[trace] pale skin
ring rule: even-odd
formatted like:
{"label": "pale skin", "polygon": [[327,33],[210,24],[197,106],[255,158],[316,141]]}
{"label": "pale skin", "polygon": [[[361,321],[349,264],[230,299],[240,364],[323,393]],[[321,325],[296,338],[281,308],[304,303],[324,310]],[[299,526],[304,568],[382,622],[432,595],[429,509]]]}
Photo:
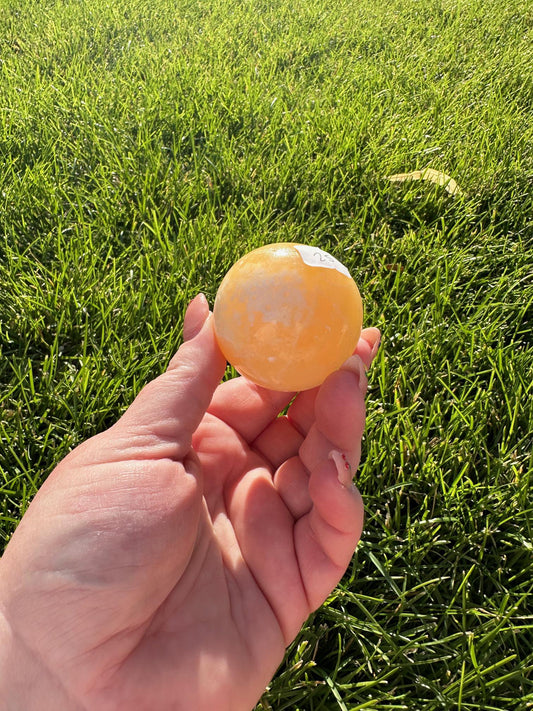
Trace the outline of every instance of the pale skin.
{"label": "pale skin", "polygon": [[[370,364],[380,342],[378,329],[364,329],[353,357],[318,389],[299,394],[268,391],[239,378],[220,384],[226,363],[216,344],[208,303],[201,294],[189,304],[184,325],[184,342],[165,373],[144,388],[117,424],[76,448],[52,472],[29,507],[0,561],[0,710],[5,711],[251,711],[282,660],[286,648],[307,618],[336,586],[348,566],[363,528],[363,503],[352,479],[358,463],[365,418],[366,369]],[[277,416],[292,402],[286,416]]]}

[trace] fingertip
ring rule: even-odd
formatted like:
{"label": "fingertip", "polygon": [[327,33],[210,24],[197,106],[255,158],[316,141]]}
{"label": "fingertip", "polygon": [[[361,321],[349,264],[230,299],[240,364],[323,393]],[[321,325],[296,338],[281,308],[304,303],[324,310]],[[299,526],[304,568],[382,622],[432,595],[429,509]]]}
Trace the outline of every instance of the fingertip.
{"label": "fingertip", "polygon": [[359,389],[363,395],[366,395],[368,384],[368,379],[366,373],[366,367],[362,357],[356,353],[345,361],[339,370],[341,372],[343,371],[351,373],[356,377]]}
{"label": "fingertip", "polygon": [[210,311],[206,300],[199,298],[204,295],[199,295],[190,304],[185,316],[184,329],[184,339],[182,344],[170,361],[167,371],[172,371],[181,366],[191,367],[193,371],[205,368],[211,372],[215,372],[221,381],[226,365],[226,360],[220,350],[213,325],[213,315]]}
{"label": "fingertip", "polygon": [[199,293],[188,305],[184,318],[183,333],[183,340],[188,341],[193,339],[200,332],[210,313],[209,305],[207,299],[203,293]]}
{"label": "fingertip", "polygon": [[372,344],[380,340],[381,336],[381,332],[379,328],[375,327],[367,327],[363,329],[360,336]]}
{"label": "fingertip", "polygon": [[323,456],[327,456],[330,450],[334,447],[344,451],[351,451],[360,440],[362,436],[365,424],[365,396],[368,383],[362,359],[353,355],[340,369],[329,376],[323,384],[317,394],[315,404],[315,424],[319,431],[327,439],[327,451],[323,451]]}
{"label": "fingertip", "polygon": [[381,341],[381,333],[379,329],[375,327],[364,328],[362,332],[354,354],[359,356],[362,360],[366,368],[369,368],[378,352]]}
{"label": "fingertip", "polygon": [[377,352],[379,348],[381,341],[381,334],[380,330],[376,327],[370,327],[363,330],[361,334],[361,338],[366,341],[369,345],[371,350],[371,358],[373,359]]}

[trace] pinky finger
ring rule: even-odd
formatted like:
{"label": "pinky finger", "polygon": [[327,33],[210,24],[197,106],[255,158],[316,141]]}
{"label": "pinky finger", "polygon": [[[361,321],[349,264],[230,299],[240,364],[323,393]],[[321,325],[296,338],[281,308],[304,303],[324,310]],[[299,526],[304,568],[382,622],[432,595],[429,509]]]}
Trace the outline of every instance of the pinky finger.
{"label": "pinky finger", "polygon": [[311,510],[298,521],[295,527],[295,545],[302,579],[310,607],[313,610],[320,606],[338,583],[347,569],[362,532],[364,516],[364,508],[361,496],[355,486],[341,483],[335,461],[330,459],[320,465],[310,476],[309,491],[313,504]]}

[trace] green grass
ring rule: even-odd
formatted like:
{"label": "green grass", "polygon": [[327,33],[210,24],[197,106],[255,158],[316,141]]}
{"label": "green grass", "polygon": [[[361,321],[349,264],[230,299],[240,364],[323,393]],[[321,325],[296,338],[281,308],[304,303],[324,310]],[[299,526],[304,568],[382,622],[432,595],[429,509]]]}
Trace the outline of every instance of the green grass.
{"label": "green grass", "polygon": [[[522,711],[533,708],[533,509],[531,497],[533,422],[533,12],[527,0],[335,0],[175,0],[42,0],[0,0],[0,539],[5,545],[41,482],[70,448],[114,422],[146,381],[162,371],[179,343],[185,303],[201,289],[212,302],[222,275],[237,257],[261,243],[284,240],[314,243],[330,251],[350,268],[364,296],[367,322],[383,329],[383,347],[372,371],[363,462],[357,479],[367,506],[366,532],[343,583],[303,629],[258,708],[315,711],[397,710]],[[429,167],[452,176],[463,190],[456,196],[426,182],[390,183],[385,176]]]}

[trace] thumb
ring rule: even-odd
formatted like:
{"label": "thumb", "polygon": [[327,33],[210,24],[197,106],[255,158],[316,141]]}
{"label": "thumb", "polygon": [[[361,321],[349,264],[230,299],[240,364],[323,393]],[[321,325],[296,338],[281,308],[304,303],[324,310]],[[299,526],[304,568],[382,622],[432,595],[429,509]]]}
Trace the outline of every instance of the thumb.
{"label": "thumb", "polygon": [[[183,341],[189,341],[199,333],[210,314],[208,302],[204,294],[200,293],[188,305],[185,315],[183,327]],[[172,367],[172,360],[171,363],[169,367]]]}
{"label": "thumb", "polygon": [[149,450],[154,457],[166,457],[176,460],[182,460],[190,450],[192,437],[208,407],[214,392],[221,380],[227,363],[218,346],[207,301],[203,295],[199,295],[189,304],[184,321],[184,342],[172,359],[166,372],[147,384],[114,427],[115,434],[120,434],[123,446],[130,450]]}

